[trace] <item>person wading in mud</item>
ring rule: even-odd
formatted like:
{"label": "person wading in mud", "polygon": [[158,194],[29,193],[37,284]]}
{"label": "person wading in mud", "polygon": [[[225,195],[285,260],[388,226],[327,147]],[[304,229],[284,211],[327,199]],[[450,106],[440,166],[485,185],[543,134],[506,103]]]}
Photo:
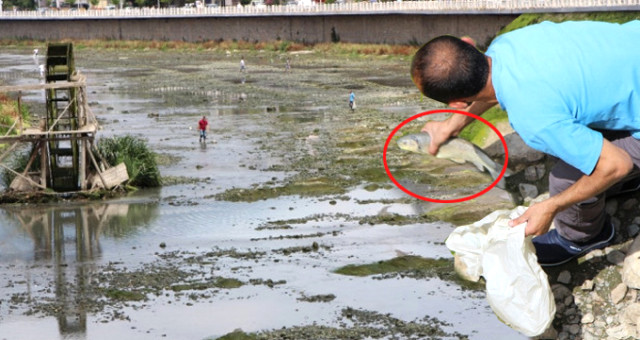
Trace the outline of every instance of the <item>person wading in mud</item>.
{"label": "person wading in mud", "polygon": [[205,141],[206,143],[206,131],[208,127],[208,122],[205,116],[203,116],[201,120],[198,122],[199,128],[199,134],[200,136],[199,141],[201,142]]}
{"label": "person wading in mud", "polygon": [[[602,248],[614,241],[615,229],[604,210],[606,194],[636,189],[640,170],[640,44],[630,43],[640,41],[640,20],[620,25],[600,22],[567,22],[558,24],[545,22],[504,34],[494,40],[484,54],[470,44],[452,36],[441,36],[425,44],[414,56],[411,67],[412,79],[422,93],[453,108],[479,115],[498,103],[507,112],[510,124],[529,146],[559,158],[549,176],[550,198],[529,207],[521,216],[509,222],[511,226],[526,222],[525,235],[532,235],[539,263],[544,266],[563,264],[593,249]],[[422,130],[431,135],[430,153],[435,154],[442,143],[459,132],[474,118],[455,114],[443,122],[428,122]],[[556,228],[549,231],[552,221]]]}

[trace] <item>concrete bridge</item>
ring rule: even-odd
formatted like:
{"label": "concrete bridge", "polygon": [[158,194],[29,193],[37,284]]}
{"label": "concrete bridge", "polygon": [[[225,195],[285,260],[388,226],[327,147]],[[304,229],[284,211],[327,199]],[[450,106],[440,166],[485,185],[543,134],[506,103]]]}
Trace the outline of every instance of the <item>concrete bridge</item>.
{"label": "concrete bridge", "polygon": [[41,40],[86,39],[180,41],[195,42],[214,40],[239,40],[252,42],[282,40],[312,43],[338,41],[346,42],[399,44],[420,43],[442,34],[469,35],[483,45],[487,43],[497,31],[522,13],[553,12],[640,11],[640,0],[450,0],[446,1],[370,2],[305,6],[256,6],[205,8],[133,9],[105,10],[0,12],[0,39],[32,39]]}

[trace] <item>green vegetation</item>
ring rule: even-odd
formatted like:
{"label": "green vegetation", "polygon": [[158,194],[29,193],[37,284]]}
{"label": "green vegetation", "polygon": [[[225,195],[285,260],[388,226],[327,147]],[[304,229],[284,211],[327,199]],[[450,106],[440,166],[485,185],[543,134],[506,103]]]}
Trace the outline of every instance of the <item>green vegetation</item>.
{"label": "green vegetation", "polygon": [[[0,134],[5,135],[14,125],[18,119],[22,119],[22,126],[24,127],[28,126],[29,112],[27,105],[18,105],[18,101],[12,99],[4,94],[0,94]],[[30,152],[21,152],[13,157],[10,162],[10,167],[19,172],[25,168],[29,160]],[[2,181],[5,187],[8,187],[15,177],[14,173],[3,168],[2,175]],[[17,135],[15,128],[10,135]],[[6,145],[0,145],[0,149],[6,148]],[[39,163],[39,158],[34,161]]]}
{"label": "green vegetation", "polygon": [[[463,138],[477,145],[482,146],[489,135],[495,133],[485,124],[478,120],[474,120],[473,122],[463,129],[459,135],[459,137]],[[482,117],[496,127],[497,122],[507,122],[508,120],[507,112],[503,110],[497,105],[484,113]]]}
{"label": "green vegetation", "polygon": [[[0,93],[0,134],[5,135],[18,119],[22,118],[24,126],[27,126],[29,115],[29,111],[26,105],[21,105],[19,106],[17,101],[12,99],[4,94]],[[16,134],[15,132],[11,134]]]}
{"label": "green vegetation", "polygon": [[106,160],[109,164],[114,165],[124,162],[127,168],[129,179],[129,185],[140,187],[157,187],[161,185],[161,177],[156,162],[156,157],[143,139],[128,135],[120,137],[106,138],[101,139],[98,144],[98,149],[100,153]]}
{"label": "green vegetation", "polygon": [[218,340],[254,340],[258,337],[254,334],[247,334],[241,330],[239,329],[220,337],[216,338]]}
{"label": "green vegetation", "polygon": [[[223,52],[229,50],[250,51],[293,52],[306,50],[324,54],[356,56],[360,55],[383,56],[410,56],[414,54],[418,47],[409,45],[369,44],[345,43],[299,43],[281,39],[275,41],[261,42],[252,42],[232,40],[205,41],[196,43],[179,41],[152,41],[100,40],[73,40],[74,48],[78,50],[93,48],[136,50],[152,50],[167,51],[171,50],[192,51],[216,51]],[[45,43],[41,41],[13,39],[0,40],[0,46],[29,47],[42,47]],[[65,42],[69,40],[61,40]]]}
{"label": "green vegetation", "polygon": [[498,32],[497,36],[520,28],[545,21],[557,22],[572,21],[583,21],[587,20],[596,21],[600,21],[616,23],[623,23],[638,19],[640,19],[640,12],[636,11],[622,12],[623,11],[617,12],[601,12],[579,13],[545,13],[525,14],[521,15]]}

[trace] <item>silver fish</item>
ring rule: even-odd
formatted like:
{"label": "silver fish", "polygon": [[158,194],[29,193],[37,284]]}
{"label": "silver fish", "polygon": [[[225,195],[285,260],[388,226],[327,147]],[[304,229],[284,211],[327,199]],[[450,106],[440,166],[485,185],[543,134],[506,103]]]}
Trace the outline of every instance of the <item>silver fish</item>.
{"label": "silver fish", "polygon": [[[493,161],[484,151],[475,145],[468,141],[460,138],[454,137],[441,144],[438,152],[435,157],[443,159],[447,159],[460,164],[467,162],[471,163],[481,171],[487,170],[494,180],[498,177],[502,170],[502,166]],[[430,155],[428,151],[431,136],[427,133],[416,133],[400,137],[397,141],[399,148],[403,150]],[[501,188],[505,188],[505,182],[503,177],[496,186]],[[507,169],[504,177],[508,176],[512,173]]]}

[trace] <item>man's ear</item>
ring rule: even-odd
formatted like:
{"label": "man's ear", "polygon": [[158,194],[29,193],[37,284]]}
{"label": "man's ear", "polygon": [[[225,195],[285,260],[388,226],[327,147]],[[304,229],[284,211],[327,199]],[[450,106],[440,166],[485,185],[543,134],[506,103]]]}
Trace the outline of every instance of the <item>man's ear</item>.
{"label": "man's ear", "polygon": [[474,39],[469,36],[464,36],[460,38],[463,41],[475,47],[476,47],[476,43]]}
{"label": "man's ear", "polygon": [[459,110],[463,110],[467,108],[470,104],[470,103],[465,101],[461,101],[457,100],[459,101],[452,101],[448,103],[449,106],[455,109]]}

